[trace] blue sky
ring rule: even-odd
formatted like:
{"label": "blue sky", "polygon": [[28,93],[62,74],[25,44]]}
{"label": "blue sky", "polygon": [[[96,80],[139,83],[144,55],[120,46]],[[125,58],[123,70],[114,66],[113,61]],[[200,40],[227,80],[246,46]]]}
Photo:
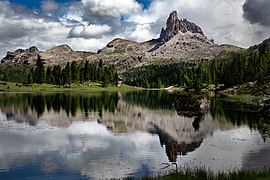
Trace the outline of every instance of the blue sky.
{"label": "blue sky", "polygon": [[[39,0],[10,0],[10,2],[20,4],[26,6],[30,8],[35,8],[39,9],[41,6],[41,2],[43,1]],[[143,4],[145,10],[146,9],[149,7],[149,6],[152,0],[138,0],[136,1],[140,3],[141,4]],[[81,1],[79,0],[54,0],[58,3],[67,3],[73,1],[73,2],[76,1]]]}
{"label": "blue sky", "polygon": [[0,56],[3,56],[8,51],[13,51],[19,48],[27,48],[31,46],[37,46],[41,51],[62,44],[67,44],[75,50],[96,51],[101,48],[105,47],[107,43],[115,38],[123,38],[140,42],[146,41],[154,38],[158,38],[162,27],[166,26],[166,20],[170,12],[175,10],[178,11],[179,18],[186,18],[200,26],[203,30],[205,35],[210,39],[214,39],[217,44],[231,44],[243,47],[247,47],[256,44],[269,37],[270,31],[270,21],[269,14],[270,0],[155,0],[39,0],[0,0]]}
{"label": "blue sky", "polygon": [[40,2],[42,1],[34,0],[11,0],[10,2],[19,4],[24,5],[30,8],[36,7],[36,8],[40,7]]}
{"label": "blue sky", "polygon": [[143,4],[145,9],[147,9],[150,5],[152,0],[136,0],[140,3]]}

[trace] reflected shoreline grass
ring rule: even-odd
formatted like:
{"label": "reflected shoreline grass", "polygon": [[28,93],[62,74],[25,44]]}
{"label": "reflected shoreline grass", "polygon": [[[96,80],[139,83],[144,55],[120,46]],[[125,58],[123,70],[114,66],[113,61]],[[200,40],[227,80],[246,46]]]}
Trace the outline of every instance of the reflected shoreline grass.
{"label": "reflected shoreline grass", "polygon": [[[76,110],[83,112],[99,112],[99,110],[107,109],[112,112],[117,109],[118,101],[118,93],[108,93],[109,95],[106,96],[107,93],[101,93],[95,98],[95,93],[82,93],[82,96],[78,93],[74,94],[72,93],[60,94],[52,95],[55,93],[45,94],[37,93],[37,95],[33,93],[33,97],[25,95],[16,95],[16,93],[9,94],[9,101],[0,100],[5,106],[10,105],[11,109],[16,109],[18,112],[18,107],[22,107],[22,113],[28,106],[37,111],[40,116],[44,111],[48,111],[52,109],[54,111],[65,110],[68,116],[70,113],[71,115],[76,114]],[[144,178],[149,179],[269,179],[270,170],[265,170],[260,174],[257,172],[244,172],[244,176],[241,171],[237,171],[228,174],[224,173],[219,175],[215,175],[211,171],[205,170],[196,170],[185,171],[181,172],[181,168],[177,173],[173,172],[166,176],[156,178],[146,177]],[[145,95],[138,91],[136,95],[122,96],[127,102],[136,104],[140,104],[146,105],[147,108],[154,104],[156,107],[159,102],[165,102],[165,99],[171,99],[161,94],[160,97],[157,92],[151,95],[151,92],[145,92]],[[123,122],[121,118],[115,120],[115,126],[122,126]],[[219,114],[223,114],[222,118],[227,114],[223,107],[221,103]],[[250,124],[249,121],[240,119],[240,124]],[[232,118],[227,122],[233,122]],[[231,116],[226,116],[226,121],[229,117]],[[145,102],[148,100],[150,103]],[[258,127],[256,126],[250,126],[253,127]],[[157,101],[152,101],[154,99]]]}
{"label": "reflected shoreline grass", "polygon": [[[180,170],[173,172],[168,173],[167,175],[156,177],[144,177],[141,179],[148,180],[162,179],[167,180],[173,179],[194,180],[203,180],[207,179],[212,180],[232,180],[230,179],[239,180],[245,180],[270,179],[270,168],[267,168],[259,170],[237,170],[230,172],[222,172],[214,173],[213,171],[204,169],[205,168],[201,168],[195,169],[197,168],[194,169]],[[127,179],[135,179],[131,177]]]}

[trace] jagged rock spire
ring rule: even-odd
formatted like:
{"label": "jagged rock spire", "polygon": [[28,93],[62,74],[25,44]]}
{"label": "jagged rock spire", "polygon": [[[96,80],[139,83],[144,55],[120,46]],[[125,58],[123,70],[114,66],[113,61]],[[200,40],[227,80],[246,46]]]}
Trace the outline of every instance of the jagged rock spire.
{"label": "jagged rock spire", "polygon": [[171,12],[168,19],[167,20],[166,26],[166,30],[170,31],[173,35],[177,35],[175,34],[179,33],[180,27],[180,20],[178,18],[177,11],[172,11],[174,12]]}
{"label": "jagged rock spire", "polygon": [[204,34],[201,28],[194,23],[191,22],[186,19],[180,19],[179,20],[177,11],[172,11],[174,12],[171,12],[167,20],[166,27],[166,29],[162,28],[159,40],[160,38],[161,43],[164,43],[168,41],[180,32],[184,33],[188,32],[202,34],[200,35],[204,36]]}

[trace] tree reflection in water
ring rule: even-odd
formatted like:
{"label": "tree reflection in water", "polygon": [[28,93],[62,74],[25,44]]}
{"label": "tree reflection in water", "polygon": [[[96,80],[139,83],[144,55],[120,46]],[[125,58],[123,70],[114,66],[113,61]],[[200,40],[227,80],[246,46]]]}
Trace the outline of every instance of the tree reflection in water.
{"label": "tree reflection in water", "polygon": [[[209,113],[201,116],[189,117],[184,117],[177,114],[172,105],[177,94],[170,93],[163,91],[138,91],[140,92],[114,93],[82,93],[32,94],[0,94],[0,107],[2,112],[4,112],[9,120],[14,120],[19,123],[27,123],[34,127],[40,120],[44,120],[53,126],[66,127],[70,126],[75,121],[83,121],[87,119],[96,119],[99,123],[105,125],[111,132],[120,133],[142,131],[149,132],[159,136],[161,146],[165,146],[166,153],[170,162],[176,162],[178,155],[184,156],[198,148],[204,140],[206,136],[211,135],[217,129],[230,129],[239,126],[247,125],[252,129],[258,129],[263,139],[266,140],[269,136],[270,128],[269,121],[260,115],[243,111],[242,104],[230,102],[216,98],[211,98],[211,107]],[[238,107],[236,111],[234,107]]]}
{"label": "tree reflection in water", "polygon": [[114,112],[117,107],[118,99],[118,93],[106,93],[102,93],[90,94],[69,94],[64,93],[50,94],[1,94],[0,99],[0,106],[2,111],[6,112],[9,119],[15,115],[17,122],[22,122],[26,123],[28,121],[29,124],[35,126],[39,117],[43,115],[46,110],[48,113],[52,112],[56,113],[60,113],[60,111],[64,111],[68,117],[76,117],[78,111],[83,112],[87,119],[89,112],[99,112],[100,116],[102,116],[102,111]]}

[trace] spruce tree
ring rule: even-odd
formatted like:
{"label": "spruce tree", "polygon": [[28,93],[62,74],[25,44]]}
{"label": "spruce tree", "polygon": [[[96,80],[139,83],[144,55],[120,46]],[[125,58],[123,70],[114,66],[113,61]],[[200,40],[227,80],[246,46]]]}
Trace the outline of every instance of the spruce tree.
{"label": "spruce tree", "polygon": [[61,73],[62,75],[61,68],[59,65],[55,65],[53,68],[53,75],[55,80],[55,84],[60,85],[61,85],[62,81],[62,77],[61,79],[62,76]]}
{"label": "spruce tree", "polygon": [[28,84],[32,84],[33,82],[34,68],[32,67],[28,75],[27,82]]}
{"label": "spruce tree", "polygon": [[89,63],[87,60],[84,65],[83,76],[84,77],[84,81],[89,81],[90,79],[89,73],[90,69]]}
{"label": "spruce tree", "polygon": [[48,67],[46,70],[46,81],[45,82],[49,84],[53,84],[53,80],[52,79],[53,75],[52,77],[52,72],[51,67]]}
{"label": "spruce tree", "polygon": [[71,82],[71,72],[70,63],[68,62],[64,69],[62,71],[63,84],[70,84]]}
{"label": "spruce tree", "polygon": [[71,66],[71,82],[73,82],[73,83],[77,81],[77,63],[74,61],[72,61]]}
{"label": "spruce tree", "polygon": [[38,84],[41,84],[45,82],[45,70],[44,66],[42,62],[41,62],[37,64],[37,66],[34,71],[34,82]]}
{"label": "spruce tree", "polygon": [[157,87],[159,88],[163,88],[163,86],[162,82],[160,78],[158,78],[158,82],[157,85],[158,83]]}

